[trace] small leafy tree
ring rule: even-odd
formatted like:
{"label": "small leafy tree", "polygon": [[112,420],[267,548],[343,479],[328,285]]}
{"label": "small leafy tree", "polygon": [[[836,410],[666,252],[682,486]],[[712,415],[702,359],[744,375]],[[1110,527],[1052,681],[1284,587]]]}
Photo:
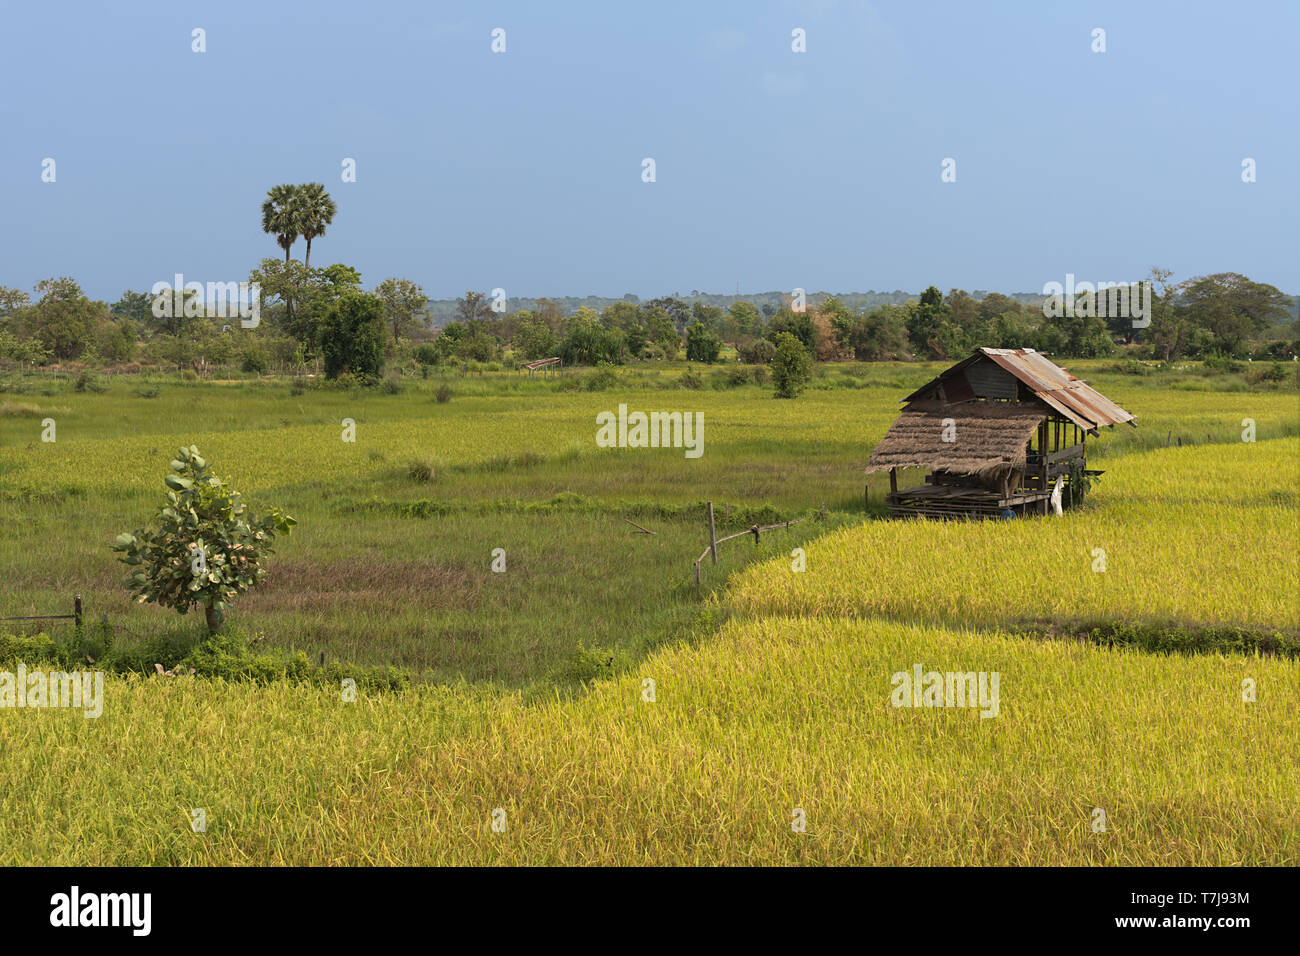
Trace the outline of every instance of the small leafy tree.
{"label": "small leafy tree", "polygon": [[383,300],[379,296],[348,289],[331,305],[319,323],[319,333],[326,376],[333,380],[346,372],[367,381],[378,377],[383,363],[383,347],[386,337]]}
{"label": "small leafy tree", "polygon": [[697,321],[688,328],[686,338],[686,354],[687,360],[711,364],[717,361],[721,348],[721,341],[701,322]]}
{"label": "small leafy tree", "polygon": [[775,339],[776,351],[771,363],[776,398],[794,398],[802,391],[811,374],[813,363],[812,357],[799,339],[787,332],[780,332]]}
{"label": "small leafy tree", "polygon": [[166,479],[166,502],[157,515],[158,527],[118,535],[112,550],[119,552],[119,559],[134,569],[125,582],[140,604],[147,601],[175,609],[183,615],[195,606],[203,606],[209,633],[220,631],[224,610],[233,599],[263,580],[265,559],[272,551],[276,536],[288,534],[296,520],[276,508],[260,518],[249,511],[238,492],[228,489],[221,479],[211,474],[208,464],[194,445],[180,448]]}

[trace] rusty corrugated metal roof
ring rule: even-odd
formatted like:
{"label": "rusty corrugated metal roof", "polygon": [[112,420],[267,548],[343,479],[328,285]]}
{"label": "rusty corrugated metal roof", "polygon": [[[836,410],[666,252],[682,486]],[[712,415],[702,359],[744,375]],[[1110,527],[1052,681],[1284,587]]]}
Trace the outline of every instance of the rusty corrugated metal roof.
{"label": "rusty corrugated metal roof", "polygon": [[1071,421],[1088,431],[1125,422],[1132,424],[1136,418],[1078,378],[1061,368],[1033,349],[1004,349],[980,348],[973,355],[947,370],[936,379],[903,400],[912,401],[948,376],[985,356],[1029,387],[1037,397]]}
{"label": "rusty corrugated metal roof", "polygon": [[1075,423],[1088,430],[1098,427],[1134,421],[1135,417],[1078,378],[1053,363],[1033,349],[1000,349],[982,348],[978,350],[1029,386],[1035,394]]}

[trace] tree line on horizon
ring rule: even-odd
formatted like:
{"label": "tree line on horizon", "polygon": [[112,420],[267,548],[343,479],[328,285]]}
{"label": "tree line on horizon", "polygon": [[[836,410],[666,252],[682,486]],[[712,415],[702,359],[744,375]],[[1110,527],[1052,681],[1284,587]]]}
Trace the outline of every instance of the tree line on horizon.
{"label": "tree line on horizon", "polygon": [[[155,365],[183,368],[237,367],[253,374],[275,369],[377,380],[386,364],[415,369],[453,363],[518,362],[559,355],[567,366],[678,360],[714,364],[725,354],[748,364],[769,364],[789,338],[815,362],[956,359],[978,347],[1031,348],[1061,358],[1099,358],[1117,353],[1169,362],[1184,358],[1293,358],[1300,347],[1295,298],[1236,273],[1219,273],[1174,283],[1168,270],[1152,269],[1149,325],[1137,329],[1129,317],[1107,316],[1094,292],[1078,298],[1078,309],[1048,310],[1041,296],[928,288],[918,296],[892,301],[904,293],[813,294],[805,304],[778,292],[747,299],[693,292],[690,301],[676,294],[642,301],[632,294],[617,300],[534,299],[494,300],[472,290],[451,305],[432,302],[417,282],[392,276],[366,291],[359,270],[342,263],[311,267],[311,243],[326,235],[338,208],[321,183],[272,186],[261,205],[261,227],[284,253],[284,259],[266,257],[248,275],[261,289],[260,325],[245,329],[233,317],[212,315],[182,292],[187,308],[156,309],[152,294],[128,290],[114,304],[91,300],[70,276],[41,280],[33,293],[0,285],[0,364],[32,367],[71,362],[89,366]],[[298,238],[306,242],[302,261],[291,256]]]}
{"label": "tree line on horizon", "polygon": [[[429,366],[458,361],[497,362],[561,356],[567,366],[678,359],[712,364],[725,352],[746,363],[768,363],[783,332],[793,336],[815,361],[955,359],[980,346],[1035,349],[1061,358],[1099,358],[1120,352],[1161,361],[1215,357],[1290,359],[1300,347],[1290,298],[1273,287],[1230,272],[1175,282],[1157,269],[1149,327],[1136,329],[1128,317],[1106,317],[1095,303],[1070,315],[1044,316],[1043,309],[995,292],[977,298],[959,289],[944,294],[934,285],[904,303],[857,310],[830,295],[799,309],[788,299],[779,310],[740,300],[725,308],[671,296],[644,301],[618,300],[599,311],[584,304],[569,314],[557,300],[539,299],[536,307],[497,313],[486,295],[471,291],[457,301],[454,317],[435,329],[423,289],[413,281],[390,276],[366,292],[358,270],[340,263],[316,269],[294,258],[267,258],[249,275],[263,290],[262,325],[252,330],[205,315],[154,317],[148,293],[129,291],[112,304],[90,300],[71,277],[38,282],[35,301],[21,290],[0,286],[0,362],[34,367],[70,361],[92,366],[131,363],[230,366],[253,372],[316,366],[329,377],[347,373],[375,378],[387,360]],[[276,232],[277,243],[283,245],[290,232]]]}

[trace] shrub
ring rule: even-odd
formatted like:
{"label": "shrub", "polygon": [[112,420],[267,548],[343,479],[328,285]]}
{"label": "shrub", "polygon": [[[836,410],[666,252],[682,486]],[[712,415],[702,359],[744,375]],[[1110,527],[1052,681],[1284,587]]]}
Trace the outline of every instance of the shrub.
{"label": "shrub", "polygon": [[1225,357],[1218,355],[1210,355],[1205,358],[1203,362],[1203,367],[1208,370],[1232,373],[1237,373],[1242,371],[1245,367],[1244,363],[1229,357]]}
{"label": "shrub", "polygon": [[752,380],[751,369],[739,366],[733,366],[726,371],[724,378],[725,383],[727,387],[738,387],[750,384]]}
{"label": "shrub", "polygon": [[693,369],[687,369],[678,380],[678,387],[693,390],[698,390],[702,388],[704,383],[702,377],[699,372]]}
{"label": "shrub", "polygon": [[772,362],[772,372],[775,385],[775,395],[779,398],[795,398],[806,386],[813,368],[813,360],[807,349],[795,336],[787,332],[780,332],[776,338],[776,352]]}
{"label": "shrub", "polygon": [[418,483],[427,483],[435,479],[437,472],[435,465],[429,459],[415,459],[408,465],[408,475],[410,479]]}
{"label": "shrub", "polygon": [[741,361],[747,364],[760,365],[767,365],[772,359],[776,351],[776,346],[771,342],[765,339],[756,339],[738,347],[738,355]]}
{"label": "shrub", "polygon": [[586,391],[605,391],[618,385],[618,376],[614,367],[607,363],[601,362],[594,371],[586,376],[583,383]]}
{"label": "shrub", "polygon": [[266,351],[259,347],[254,346],[245,350],[241,359],[241,371],[261,375],[268,371],[270,363]]}
{"label": "shrub", "polygon": [[694,361],[711,364],[717,361],[721,348],[721,341],[701,323],[697,321],[688,328],[686,336],[686,357],[688,361]]}
{"label": "shrub", "polygon": [[78,392],[83,392],[90,391],[96,393],[102,393],[107,390],[107,386],[101,383],[95,375],[88,370],[83,370],[77,376],[74,382],[74,390]]}
{"label": "shrub", "polygon": [[439,386],[435,393],[435,399],[437,403],[444,404],[450,401],[453,393],[449,386],[444,383]]}
{"label": "shrub", "polygon": [[1255,368],[1247,375],[1247,382],[1252,385],[1263,385],[1267,386],[1283,382],[1289,377],[1285,367],[1279,362],[1274,362],[1267,366]]}
{"label": "shrub", "polygon": [[349,372],[363,380],[377,377],[382,364],[383,348],[387,335],[384,319],[384,304],[382,298],[350,289],[337,299],[321,319],[319,330],[326,377],[337,378]]}
{"label": "shrub", "polygon": [[597,647],[587,647],[580,642],[564,667],[560,676],[575,681],[583,683],[611,676],[624,670],[630,663],[630,658],[626,650],[616,646],[611,648]]}

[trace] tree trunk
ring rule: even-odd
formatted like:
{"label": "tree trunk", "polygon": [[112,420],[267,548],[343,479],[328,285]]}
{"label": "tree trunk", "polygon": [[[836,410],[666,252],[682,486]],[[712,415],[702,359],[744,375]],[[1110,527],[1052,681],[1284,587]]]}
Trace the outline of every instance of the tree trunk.
{"label": "tree trunk", "polygon": [[209,634],[216,634],[220,632],[222,625],[224,616],[222,611],[214,607],[205,607],[205,616]]}
{"label": "tree trunk", "polygon": [[305,267],[309,269],[311,241],[311,239],[307,237],[306,242],[306,246]]}

